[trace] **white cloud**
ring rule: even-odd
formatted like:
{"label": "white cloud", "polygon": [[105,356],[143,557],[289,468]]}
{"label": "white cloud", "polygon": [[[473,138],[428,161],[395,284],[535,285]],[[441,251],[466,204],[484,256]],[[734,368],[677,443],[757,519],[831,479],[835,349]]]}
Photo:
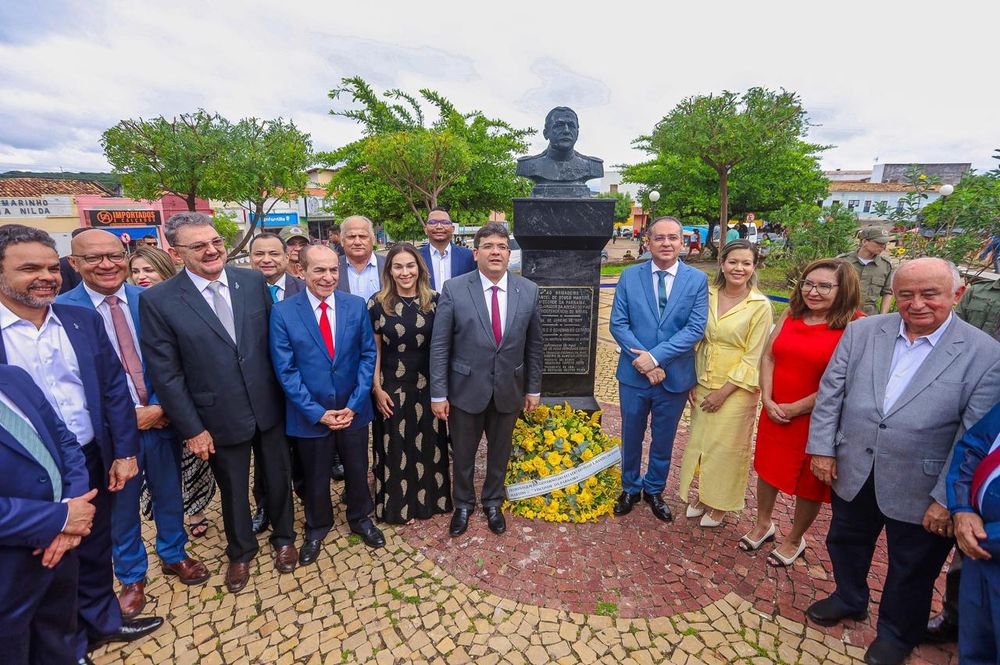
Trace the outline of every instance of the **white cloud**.
{"label": "white cloud", "polygon": [[[378,88],[437,89],[463,110],[477,109],[520,126],[540,128],[548,107],[563,104],[575,107],[581,118],[580,151],[604,158],[606,165],[643,158],[629,145],[686,96],[761,85],[798,91],[815,124],[811,140],[837,145],[823,156],[827,168],[863,168],[879,161],[972,161],[979,168],[994,166],[990,156],[1000,142],[996,121],[1000,92],[990,81],[995,47],[992,32],[1000,13],[995,2],[945,6],[921,2],[847,0],[821,7],[787,0],[765,3],[717,2],[674,6],[635,2],[555,4],[442,2],[290,3],[182,0],[158,7],[121,0],[65,2],[7,3],[0,13],[0,169],[107,169],[99,144],[100,131],[125,117],[171,115],[204,107],[232,118],[288,116],[312,135],[317,149],[329,149],[358,137],[356,125],[330,115],[327,94],[345,76],[360,74]],[[530,151],[545,145],[539,133]]]}

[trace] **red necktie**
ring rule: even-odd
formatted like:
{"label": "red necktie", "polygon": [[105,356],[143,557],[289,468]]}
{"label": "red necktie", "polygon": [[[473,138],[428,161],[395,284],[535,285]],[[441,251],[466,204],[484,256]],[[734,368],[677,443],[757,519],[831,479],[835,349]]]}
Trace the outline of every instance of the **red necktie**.
{"label": "red necktie", "polygon": [[498,285],[491,287],[493,292],[492,297],[491,320],[494,337],[496,343],[499,348],[502,340],[502,332],[500,316],[500,311],[498,295],[499,289]]}
{"label": "red necktie", "polygon": [[320,303],[321,314],[319,324],[320,332],[332,361],[335,356],[335,350],[332,331],[329,319],[327,315],[328,305],[325,301]]}
{"label": "red necktie", "polygon": [[1000,466],[1000,447],[994,450],[982,460],[974,471],[971,484],[971,494],[970,501],[974,509],[981,510],[981,506],[978,505],[978,496],[980,489],[989,476]]}
{"label": "red necktie", "polygon": [[143,407],[148,404],[148,397],[143,372],[142,362],[135,345],[131,331],[116,295],[106,296],[105,301],[108,305],[111,313],[113,326],[119,347],[121,363],[131,379],[140,403]]}

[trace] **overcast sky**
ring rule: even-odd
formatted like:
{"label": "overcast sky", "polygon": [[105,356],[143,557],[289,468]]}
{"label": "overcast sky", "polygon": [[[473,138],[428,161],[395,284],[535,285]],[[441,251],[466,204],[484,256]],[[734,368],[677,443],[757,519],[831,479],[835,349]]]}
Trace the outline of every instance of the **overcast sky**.
{"label": "overcast sky", "polygon": [[[99,142],[101,132],[121,119],[176,114],[203,107],[234,120],[249,116],[290,118],[311,134],[316,150],[332,149],[360,136],[356,124],[327,113],[335,105],[326,95],[344,77],[360,74],[377,88],[436,89],[465,111],[477,109],[518,126],[540,128],[548,108],[569,105],[581,116],[579,151],[603,158],[607,165],[644,159],[629,145],[687,96],[759,86],[798,91],[814,125],[809,139],[836,146],[823,155],[823,168],[868,169],[875,162],[971,162],[980,170],[997,165],[990,157],[1000,143],[1000,93],[996,71],[1000,3],[899,1],[781,2],[524,2],[364,1],[314,2],[77,0],[77,2],[0,1],[0,170],[108,170]],[[530,152],[545,147],[539,131]]]}

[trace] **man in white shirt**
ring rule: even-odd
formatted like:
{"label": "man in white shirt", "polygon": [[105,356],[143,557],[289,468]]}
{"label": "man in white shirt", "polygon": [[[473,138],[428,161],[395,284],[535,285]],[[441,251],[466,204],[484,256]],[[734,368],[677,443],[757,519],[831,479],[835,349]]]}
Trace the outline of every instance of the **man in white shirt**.
{"label": "man in white shirt", "polygon": [[423,226],[429,242],[419,249],[429,272],[431,288],[440,292],[447,280],[476,270],[476,263],[471,250],[453,244],[454,225],[447,210],[437,206],[430,211]]}
{"label": "man in white shirt", "polygon": [[381,289],[381,278],[384,268],[384,257],[374,253],[374,226],[370,219],[361,215],[347,217],[342,224],[342,239],[345,255],[340,257],[339,271],[340,277],[337,290],[360,296],[366,301]]}

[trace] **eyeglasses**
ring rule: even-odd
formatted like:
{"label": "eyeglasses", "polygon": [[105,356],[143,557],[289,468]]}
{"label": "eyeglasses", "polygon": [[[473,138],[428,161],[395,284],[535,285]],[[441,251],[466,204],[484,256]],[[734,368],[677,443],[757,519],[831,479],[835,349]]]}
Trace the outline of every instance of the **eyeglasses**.
{"label": "eyeglasses", "polygon": [[73,257],[81,260],[90,265],[97,265],[101,263],[106,259],[113,263],[117,264],[124,263],[127,257],[126,252],[118,252],[114,253],[89,255],[72,255]]}
{"label": "eyeglasses", "polygon": [[454,223],[449,219],[435,219],[433,220],[427,220],[425,225],[432,226],[449,226]]}
{"label": "eyeglasses", "polygon": [[174,244],[171,246],[176,247],[187,248],[193,252],[198,253],[204,252],[210,245],[216,249],[223,249],[225,245],[224,239],[220,237],[217,237],[208,242],[200,242],[186,245],[182,244]]}
{"label": "eyeglasses", "polygon": [[682,238],[678,235],[674,234],[670,234],[668,235],[656,235],[651,237],[652,241],[658,244],[669,242],[673,243],[677,242]]}
{"label": "eyeglasses", "polygon": [[800,285],[800,289],[803,294],[807,294],[814,289],[822,296],[829,295],[833,289],[839,285],[835,283],[816,283],[809,280],[803,280]]}

